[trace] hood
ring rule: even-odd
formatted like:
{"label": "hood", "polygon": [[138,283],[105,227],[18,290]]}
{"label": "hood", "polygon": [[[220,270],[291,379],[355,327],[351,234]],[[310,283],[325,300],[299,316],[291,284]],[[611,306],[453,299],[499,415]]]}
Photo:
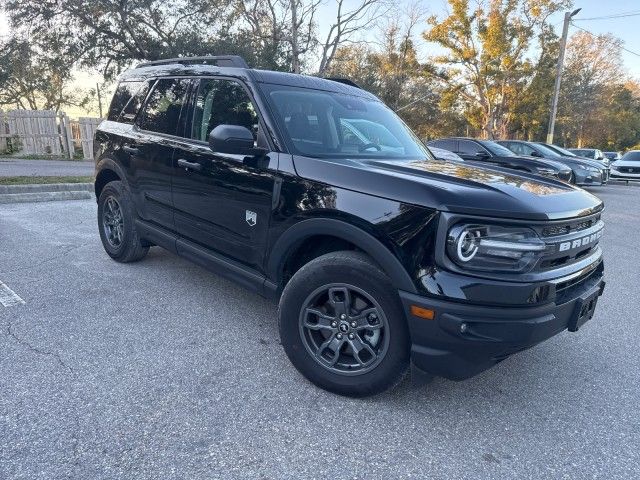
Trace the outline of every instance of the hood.
{"label": "hood", "polygon": [[495,167],[482,167],[465,163],[424,160],[408,161],[402,160],[322,159],[294,156],[295,170],[301,177],[342,188],[444,211],[491,217],[536,220],[545,220],[569,218],[591,214],[604,208],[602,201],[585,191],[562,182],[531,174]]}
{"label": "hood", "polygon": [[639,161],[625,160],[618,160],[614,162],[613,161],[611,165],[617,167],[623,166],[626,167],[636,167],[640,168],[640,163]]}
{"label": "hood", "polygon": [[524,156],[520,155],[519,158],[525,158],[528,160],[533,160],[540,163],[542,166],[547,165],[555,168],[561,171],[571,170],[567,165],[560,161],[553,159],[537,157],[529,156]]}
{"label": "hood", "polygon": [[572,163],[576,165],[580,164],[585,166],[589,166],[595,168],[601,169],[605,168],[604,164],[598,161],[585,158],[586,157],[576,157],[562,156],[562,162]]}

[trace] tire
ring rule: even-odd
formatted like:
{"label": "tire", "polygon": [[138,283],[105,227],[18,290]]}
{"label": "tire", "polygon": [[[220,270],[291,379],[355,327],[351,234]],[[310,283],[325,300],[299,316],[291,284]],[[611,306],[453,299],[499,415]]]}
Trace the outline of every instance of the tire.
{"label": "tire", "polygon": [[288,357],[298,371],[314,384],[324,389],[341,395],[359,397],[377,394],[393,387],[400,381],[408,369],[410,358],[410,339],[404,313],[396,290],[387,275],[365,254],[349,251],[338,251],[319,256],[298,270],[286,285],[279,303],[279,326],[281,342]]}
{"label": "tire", "polygon": [[133,209],[133,202],[130,194],[121,181],[111,181],[103,188],[98,201],[98,223],[100,236],[104,249],[110,257],[119,262],[126,263],[138,261],[145,257],[150,247],[143,245],[135,226],[136,215]]}

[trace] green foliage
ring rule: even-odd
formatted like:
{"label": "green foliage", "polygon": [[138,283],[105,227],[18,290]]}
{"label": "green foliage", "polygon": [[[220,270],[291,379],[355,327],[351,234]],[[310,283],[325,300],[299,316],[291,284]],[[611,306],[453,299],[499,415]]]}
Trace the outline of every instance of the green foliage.
{"label": "green foliage", "polygon": [[12,108],[46,109],[58,110],[65,105],[81,105],[86,103],[87,99],[67,87],[71,79],[69,62],[63,57],[56,54],[57,37],[51,37],[49,45],[53,46],[52,51],[45,50],[38,45],[19,37],[10,37],[0,44],[0,104]]}

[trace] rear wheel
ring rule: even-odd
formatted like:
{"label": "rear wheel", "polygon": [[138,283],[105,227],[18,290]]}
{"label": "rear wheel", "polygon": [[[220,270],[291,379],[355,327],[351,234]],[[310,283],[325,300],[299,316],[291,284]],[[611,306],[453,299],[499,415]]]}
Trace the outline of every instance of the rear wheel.
{"label": "rear wheel", "polygon": [[131,196],[121,181],[111,181],[103,188],[98,201],[98,221],[100,236],[104,249],[114,260],[125,263],[137,261],[141,259],[148,253],[149,247],[142,244],[135,226],[135,216]]}
{"label": "rear wheel", "polygon": [[285,288],[279,306],[280,335],[284,349],[295,367],[307,378],[320,387],[342,395],[363,396],[379,393],[393,386],[401,379],[409,364],[410,342],[404,314],[397,294],[389,279],[369,257],[361,253],[346,251],[326,254],[313,260],[296,272]]}

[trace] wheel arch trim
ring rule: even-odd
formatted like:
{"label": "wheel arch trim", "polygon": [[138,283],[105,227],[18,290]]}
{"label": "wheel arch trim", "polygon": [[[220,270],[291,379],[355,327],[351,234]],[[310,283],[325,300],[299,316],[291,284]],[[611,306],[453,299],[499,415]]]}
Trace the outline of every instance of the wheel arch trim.
{"label": "wheel arch trim", "polygon": [[128,183],[126,179],[126,175],[122,167],[114,160],[110,158],[106,157],[99,160],[96,165],[96,172],[94,184],[94,191],[96,195],[96,202],[99,198],[98,185],[98,180],[100,176],[104,171],[109,170],[113,171],[119,178],[128,188]]}
{"label": "wheel arch trim", "polygon": [[267,263],[268,276],[280,285],[285,261],[294,249],[307,239],[314,236],[332,236],[350,242],[367,254],[376,262],[390,278],[396,288],[413,293],[418,293],[415,285],[407,271],[401,263],[385,245],[373,236],[360,228],[340,220],[324,218],[315,218],[303,220],[289,227],[276,241],[270,252]]}

